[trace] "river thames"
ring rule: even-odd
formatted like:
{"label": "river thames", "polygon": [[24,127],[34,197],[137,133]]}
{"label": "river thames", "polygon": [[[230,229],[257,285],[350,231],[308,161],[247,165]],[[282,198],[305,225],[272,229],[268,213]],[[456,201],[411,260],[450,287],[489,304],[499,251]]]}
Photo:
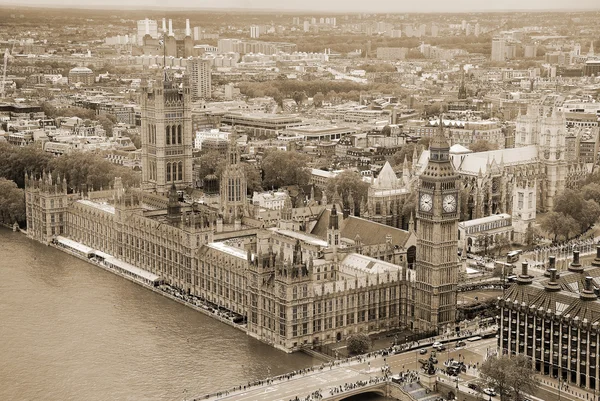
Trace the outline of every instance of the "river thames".
{"label": "river thames", "polygon": [[65,253],[28,239],[24,235],[0,228],[0,400],[44,400],[48,401],[81,400],[91,401],[120,400],[181,400],[266,377],[269,373],[275,375],[322,363],[302,353],[286,354],[249,337],[242,332]]}

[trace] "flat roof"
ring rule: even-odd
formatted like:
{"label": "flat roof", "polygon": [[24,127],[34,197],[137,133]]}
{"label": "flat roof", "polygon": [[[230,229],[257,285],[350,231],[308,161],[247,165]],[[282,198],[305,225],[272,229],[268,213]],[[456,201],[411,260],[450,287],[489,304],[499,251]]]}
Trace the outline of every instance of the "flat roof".
{"label": "flat roof", "polygon": [[282,235],[300,240],[306,243],[314,245],[323,247],[327,247],[328,245],[327,241],[321,239],[315,236],[309,235],[294,231],[276,228],[270,228],[270,230],[277,233]]}
{"label": "flat roof", "polygon": [[153,282],[159,279],[160,277],[150,272],[144,270],[133,265],[115,258],[111,256],[105,258],[105,261],[141,277]]}
{"label": "flat roof", "polygon": [[465,221],[458,223],[463,227],[469,227],[477,225],[503,220],[512,218],[511,217],[511,215],[504,213],[500,213],[502,214],[498,214],[485,217],[471,220]]}
{"label": "flat roof", "polygon": [[217,250],[239,258],[247,261],[247,254],[244,250],[228,245],[223,242],[213,242],[206,245],[209,247]]}
{"label": "flat roof", "polygon": [[94,202],[89,200],[78,200],[77,202],[88,206],[93,207],[106,212],[113,214],[115,214],[115,208],[109,204],[103,203]]}
{"label": "flat roof", "polygon": [[59,236],[58,235],[57,240],[57,241],[62,244],[69,247],[84,253],[90,253],[94,251],[93,249],[85,245],[65,237]]}

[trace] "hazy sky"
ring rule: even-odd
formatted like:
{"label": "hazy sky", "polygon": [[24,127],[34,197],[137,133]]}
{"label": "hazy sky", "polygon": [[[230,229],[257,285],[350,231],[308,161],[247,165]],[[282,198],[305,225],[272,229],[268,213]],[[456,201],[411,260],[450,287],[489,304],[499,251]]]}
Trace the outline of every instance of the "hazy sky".
{"label": "hazy sky", "polygon": [[459,12],[482,11],[554,9],[563,10],[600,9],[600,0],[578,0],[574,2],[570,2],[563,0],[426,0],[422,1],[406,0],[380,0],[376,1],[360,0],[0,0],[1,5],[27,5],[77,7],[92,6],[137,8],[142,9],[150,7],[170,8],[169,7],[234,9],[271,9],[285,11],[334,11],[338,13],[351,12]]}

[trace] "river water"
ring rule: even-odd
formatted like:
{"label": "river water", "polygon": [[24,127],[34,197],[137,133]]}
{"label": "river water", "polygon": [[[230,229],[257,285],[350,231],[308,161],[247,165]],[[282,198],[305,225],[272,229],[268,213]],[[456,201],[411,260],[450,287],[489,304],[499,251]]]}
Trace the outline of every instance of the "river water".
{"label": "river water", "polygon": [[0,228],[0,400],[92,401],[121,400],[179,400],[212,392],[267,377],[269,368],[272,376],[321,363],[304,354],[285,354],[255,340],[240,331],[101,269],[57,250],[27,239],[24,235]]}

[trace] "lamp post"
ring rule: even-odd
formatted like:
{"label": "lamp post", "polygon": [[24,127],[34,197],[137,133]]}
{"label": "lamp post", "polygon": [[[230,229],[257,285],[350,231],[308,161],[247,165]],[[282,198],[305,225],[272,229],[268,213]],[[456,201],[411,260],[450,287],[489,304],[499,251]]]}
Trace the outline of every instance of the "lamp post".
{"label": "lamp post", "polygon": [[560,401],[561,397],[561,377],[559,374],[558,381],[558,401]]}

